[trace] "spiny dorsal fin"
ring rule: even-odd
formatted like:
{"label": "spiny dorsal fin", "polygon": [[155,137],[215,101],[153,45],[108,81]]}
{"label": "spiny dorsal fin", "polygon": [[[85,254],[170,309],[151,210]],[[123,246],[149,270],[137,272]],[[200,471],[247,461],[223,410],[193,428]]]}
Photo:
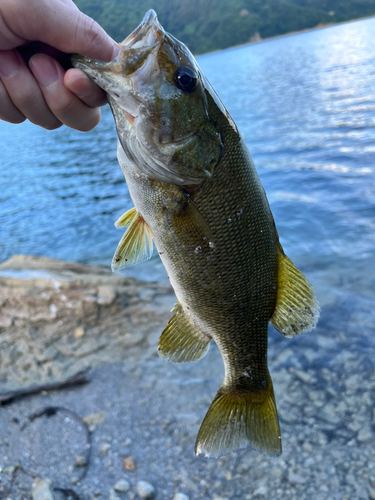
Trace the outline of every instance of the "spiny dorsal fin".
{"label": "spiny dorsal fin", "polygon": [[151,233],[149,228],[141,215],[137,212],[135,208],[132,208],[117,220],[115,224],[116,227],[126,227],[127,229],[119,243],[112,261],[112,270],[118,270],[126,267],[130,267],[151,258],[153,251],[153,246]]}
{"label": "spiny dorsal fin", "polygon": [[203,453],[207,456],[217,457],[235,448],[243,447],[248,444],[257,450],[272,456],[277,456],[281,454],[281,439],[276,406],[271,378],[268,373],[267,387],[257,390],[228,391],[225,387],[221,387],[212,402],[202,423],[197,436],[195,449],[196,455]]}
{"label": "spiny dorsal fin", "polygon": [[172,311],[176,311],[168,323],[159,340],[158,347],[159,355],[170,361],[177,363],[190,362],[197,361],[205,355],[209,347],[210,341],[209,337],[196,331],[185,314],[181,306],[178,302]]}
{"label": "spiny dorsal fin", "polygon": [[291,338],[309,331],[315,327],[318,321],[320,313],[320,309],[318,301],[311,285],[304,276],[294,265],[284,253],[280,244],[278,244],[279,258],[278,286],[276,307],[270,321],[279,332],[286,337]]}

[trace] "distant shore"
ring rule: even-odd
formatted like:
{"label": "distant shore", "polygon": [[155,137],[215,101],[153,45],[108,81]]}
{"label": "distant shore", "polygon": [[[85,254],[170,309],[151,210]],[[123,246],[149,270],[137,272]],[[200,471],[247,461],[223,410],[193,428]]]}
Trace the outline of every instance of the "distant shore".
{"label": "distant shore", "polygon": [[231,46],[224,49],[220,49],[207,52],[200,54],[193,54],[197,57],[201,57],[218,52],[228,51],[250,45],[258,44],[278,39],[284,38],[301,34],[314,31],[340,26],[344,24],[350,24],[368,19],[374,18],[375,16],[367,16],[347,21],[329,23],[321,23],[314,27],[286,33],[269,37],[257,39],[240,44]]}

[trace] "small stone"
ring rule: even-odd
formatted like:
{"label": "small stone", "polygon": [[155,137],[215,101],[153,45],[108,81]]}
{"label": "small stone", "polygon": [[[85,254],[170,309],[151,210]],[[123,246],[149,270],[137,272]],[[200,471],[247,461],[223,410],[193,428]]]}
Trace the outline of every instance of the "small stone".
{"label": "small stone", "polygon": [[34,481],[32,490],[31,491],[33,500],[53,500],[53,495],[50,488],[51,482],[50,480],[43,480],[37,477]]}
{"label": "small stone", "polygon": [[85,331],[83,327],[77,327],[74,331],[74,337],[77,339],[84,337],[85,333]]}
{"label": "small stone", "polygon": [[266,496],[268,493],[268,488],[264,485],[260,485],[254,492],[254,497],[255,495]]}
{"label": "small stone", "polygon": [[225,477],[227,481],[231,481],[233,476],[232,477],[232,473],[231,471],[227,471],[225,475]]}
{"label": "small stone", "polygon": [[136,462],[134,458],[135,457],[130,456],[123,458],[123,466],[125,470],[130,471],[134,471],[136,468]]}
{"label": "small stone", "polygon": [[312,453],[313,449],[312,445],[307,441],[305,441],[302,446],[303,451],[304,451],[308,453]]}
{"label": "small stone", "polygon": [[119,492],[128,492],[130,488],[130,483],[124,479],[120,479],[119,482],[118,480],[114,486],[114,490],[118,491]]}
{"label": "small stone", "polygon": [[189,500],[189,498],[186,494],[182,493],[176,493],[176,494],[173,499],[174,500]]}
{"label": "small stone", "polygon": [[105,411],[101,411],[96,413],[90,414],[83,418],[83,419],[87,424],[89,426],[95,426],[99,425],[105,421],[107,415]]}
{"label": "small stone", "polygon": [[370,486],[367,487],[368,493],[368,495],[371,500],[375,500],[375,489]]}
{"label": "small stone", "polygon": [[110,489],[109,492],[108,499],[111,500],[120,500],[119,496],[118,496],[114,490],[115,489]]}
{"label": "small stone", "polygon": [[295,484],[305,484],[306,482],[306,478],[297,473],[294,473],[294,472],[290,470],[288,474],[288,479],[290,483]]}
{"label": "small stone", "polygon": [[70,478],[70,482],[74,485],[78,483],[79,481],[79,477],[77,476],[73,476]]}
{"label": "small stone", "polygon": [[274,467],[271,472],[272,476],[276,478],[281,478],[282,476],[282,470],[280,468],[276,467]]}
{"label": "small stone", "polygon": [[137,484],[136,489],[139,496],[142,500],[152,500],[155,496],[155,488],[149,483],[145,481],[139,481]]}
{"label": "small stone", "polygon": [[76,466],[79,467],[86,467],[87,465],[87,460],[85,456],[81,455],[78,455],[76,459]]}
{"label": "small stone", "polygon": [[360,429],[357,435],[357,440],[362,443],[369,443],[374,440],[374,433],[373,433],[371,428],[366,426]]}
{"label": "small stone", "polygon": [[112,446],[108,443],[103,443],[101,447],[101,451],[103,455],[106,455],[109,450],[111,447]]}

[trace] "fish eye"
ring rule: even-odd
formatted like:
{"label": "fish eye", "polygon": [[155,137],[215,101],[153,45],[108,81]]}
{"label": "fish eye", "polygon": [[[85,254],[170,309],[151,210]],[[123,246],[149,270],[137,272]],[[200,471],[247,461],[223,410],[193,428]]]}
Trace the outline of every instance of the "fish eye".
{"label": "fish eye", "polygon": [[176,72],[173,79],[176,87],[185,92],[192,93],[196,89],[198,78],[197,72],[193,69],[188,67],[180,67]]}

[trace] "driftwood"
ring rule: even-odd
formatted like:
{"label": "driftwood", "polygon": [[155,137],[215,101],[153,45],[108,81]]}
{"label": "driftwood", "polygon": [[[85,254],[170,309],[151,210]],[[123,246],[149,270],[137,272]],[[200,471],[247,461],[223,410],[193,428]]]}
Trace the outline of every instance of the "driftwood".
{"label": "driftwood", "polygon": [[0,405],[8,404],[17,399],[42,392],[42,391],[59,390],[76,386],[88,383],[90,381],[87,375],[87,371],[83,371],[65,380],[58,382],[28,387],[21,389],[7,392],[3,393],[0,393]]}

